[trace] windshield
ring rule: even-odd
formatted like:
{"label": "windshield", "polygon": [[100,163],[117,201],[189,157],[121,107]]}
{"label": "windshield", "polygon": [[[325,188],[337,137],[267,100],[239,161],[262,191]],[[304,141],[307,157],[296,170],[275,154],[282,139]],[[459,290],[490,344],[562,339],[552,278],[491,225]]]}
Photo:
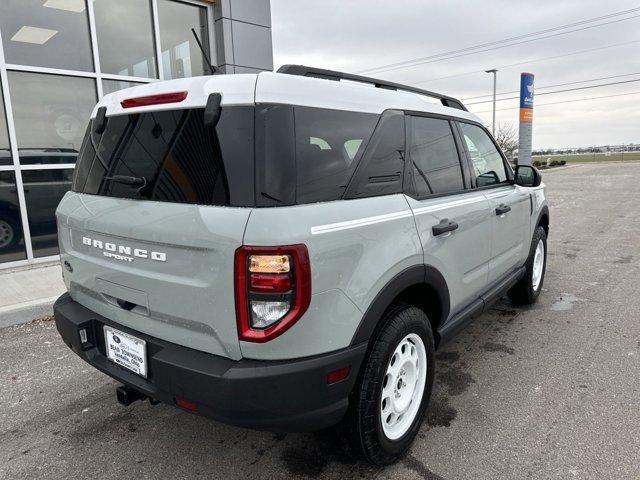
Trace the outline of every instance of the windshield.
{"label": "windshield", "polygon": [[237,206],[253,206],[253,107],[227,107],[222,109],[221,117],[216,128],[204,125],[204,109],[191,109],[160,111],[109,117],[103,134],[94,133],[90,123],[80,153],[73,184],[73,191],[112,197],[206,205]]}

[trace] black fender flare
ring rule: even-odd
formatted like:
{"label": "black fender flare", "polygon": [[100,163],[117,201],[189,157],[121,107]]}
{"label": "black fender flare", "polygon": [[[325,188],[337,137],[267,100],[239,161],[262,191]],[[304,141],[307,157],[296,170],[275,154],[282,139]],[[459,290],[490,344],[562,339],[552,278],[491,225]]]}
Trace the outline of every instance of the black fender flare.
{"label": "black fender flare", "polygon": [[550,216],[549,209],[547,205],[544,205],[540,210],[536,221],[535,228],[537,228],[540,224],[543,217],[546,216],[548,220],[549,223],[550,221]]}
{"label": "black fender flare", "polygon": [[431,266],[422,264],[410,267],[397,274],[380,290],[365,312],[351,341],[351,346],[364,342],[368,342],[376,329],[384,314],[395,298],[404,290],[415,285],[425,284],[434,289],[439,299],[441,307],[441,318],[431,320],[437,320],[436,326],[442,324],[448,317],[450,309],[450,299],[448,287],[444,278],[438,270]]}

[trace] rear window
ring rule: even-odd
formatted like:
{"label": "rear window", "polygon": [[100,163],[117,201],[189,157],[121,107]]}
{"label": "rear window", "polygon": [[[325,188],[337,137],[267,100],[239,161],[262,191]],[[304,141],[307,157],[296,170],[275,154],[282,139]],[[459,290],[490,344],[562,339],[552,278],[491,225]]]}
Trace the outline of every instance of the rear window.
{"label": "rear window", "polygon": [[253,173],[253,107],[227,107],[222,109],[221,117],[216,127],[206,127],[203,119],[204,109],[192,109],[161,111],[109,117],[103,135],[95,134],[89,124],[82,146],[73,185],[73,191],[113,197],[206,205],[235,206],[252,206],[254,202]]}
{"label": "rear window", "polygon": [[204,109],[161,111],[109,117],[103,134],[96,134],[89,124],[80,152],[73,184],[74,192],[122,198],[205,205],[271,207],[329,201],[342,198],[375,128],[380,116],[375,114],[286,105],[259,105],[255,107],[223,107],[221,117],[216,127],[205,127],[203,119]]}

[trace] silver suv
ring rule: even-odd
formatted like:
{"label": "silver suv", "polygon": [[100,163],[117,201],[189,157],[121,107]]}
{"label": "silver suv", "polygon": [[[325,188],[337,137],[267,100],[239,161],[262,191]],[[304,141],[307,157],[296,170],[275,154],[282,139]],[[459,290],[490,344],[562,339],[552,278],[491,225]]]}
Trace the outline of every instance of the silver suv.
{"label": "silver suv", "polygon": [[123,405],[146,398],[235,425],[278,431],[316,430],[337,425],[346,440],[374,464],[393,463],[408,449],[420,426],[431,395],[434,373],[434,350],[505,293],[516,303],[533,303],[541,291],[545,268],[549,214],[539,172],[527,165],[513,170],[480,120],[452,97],[359,76],[300,66],[285,66],[276,73],[210,76],[153,83],[106,95],[92,112],[71,188],[56,210],[66,293],[55,304],[56,325],[63,339],[81,358],[122,383],[116,394]]}

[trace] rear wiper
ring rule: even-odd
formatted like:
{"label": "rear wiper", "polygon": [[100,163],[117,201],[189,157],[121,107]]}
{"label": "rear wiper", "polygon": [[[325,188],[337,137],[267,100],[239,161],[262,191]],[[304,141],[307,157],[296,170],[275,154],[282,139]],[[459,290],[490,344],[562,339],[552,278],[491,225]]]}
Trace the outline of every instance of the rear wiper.
{"label": "rear wiper", "polygon": [[147,179],[144,177],[139,177],[119,175],[113,175],[115,176],[105,177],[104,176],[105,180],[110,180],[113,182],[120,183],[131,186],[136,187],[144,188],[147,183]]}

